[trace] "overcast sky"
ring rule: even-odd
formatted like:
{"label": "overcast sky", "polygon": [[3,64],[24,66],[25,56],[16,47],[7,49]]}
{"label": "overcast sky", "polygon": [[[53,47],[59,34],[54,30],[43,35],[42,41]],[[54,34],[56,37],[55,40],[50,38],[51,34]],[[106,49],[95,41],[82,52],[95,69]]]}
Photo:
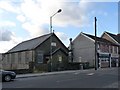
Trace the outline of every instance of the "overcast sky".
{"label": "overcast sky", "polygon": [[58,9],[62,9],[62,12],[61,12],[57,14],[53,17],[53,29],[54,29],[57,36],[61,39],[63,43],[67,46],[69,45],[69,38],[73,38],[73,39],[81,32],[82,32],[94,35],[94,17],[97,17],[97,36],[101,36],[104,31],[107,31],[117,35],[118,31],[118,1],[120,0],[97,0],[97,3],[96,0],[0,0],[0,53],[2,53],[6,52],[13,47],[19,43],[23,41],[49,33],[50,32],[49,28],[50,20],[50,16],[52,16]]}

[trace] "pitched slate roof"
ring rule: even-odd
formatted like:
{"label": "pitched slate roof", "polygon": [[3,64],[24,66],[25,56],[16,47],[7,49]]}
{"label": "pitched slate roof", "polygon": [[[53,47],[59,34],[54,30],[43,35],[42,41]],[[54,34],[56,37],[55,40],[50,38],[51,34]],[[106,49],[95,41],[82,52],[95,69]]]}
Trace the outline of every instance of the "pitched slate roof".
{"label": "pitched slate roof", "polygon": [[[101,42],[108,43],[114,45],[118,45],[114,43],[110,41],[109,41],[106,39],[98,37],[96,37],[97,42]],[[94,40],[95,40],[95,36],[83,33],[85,35],[89,37]]]}
{"label": "pitched slate roof", "polygon": [[107,32],[106,33],[119,43],[120,43],[120,35],[119,34],[117,35]]}
{"label": "pitched slate roof", "polygon": [[30,50],[34,49],[39,45],[41,44],[51,36],[51,34],[47,34],[42,36],[41,36],[33,39],[21,42],[21,43],[14,47],[10,50],[6,53],[21,51],[26,50]]}

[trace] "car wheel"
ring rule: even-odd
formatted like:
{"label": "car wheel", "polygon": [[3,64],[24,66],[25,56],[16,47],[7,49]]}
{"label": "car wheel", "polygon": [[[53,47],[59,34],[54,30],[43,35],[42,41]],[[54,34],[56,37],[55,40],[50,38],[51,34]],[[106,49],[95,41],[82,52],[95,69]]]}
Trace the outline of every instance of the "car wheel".
{"label": "car wheel", "polygon": [[10,75],[6,75],[4,78],[4,80],[8,82],[9,81],[11,80],[11,76]]}

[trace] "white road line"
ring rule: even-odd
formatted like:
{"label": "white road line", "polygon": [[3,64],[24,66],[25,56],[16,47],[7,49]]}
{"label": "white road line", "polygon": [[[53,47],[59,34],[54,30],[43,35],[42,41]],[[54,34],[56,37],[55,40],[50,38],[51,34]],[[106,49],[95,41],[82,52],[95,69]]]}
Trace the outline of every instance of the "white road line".
{"label": "white road line", "polygon": [[94,75],[94,73],[90,73],[86,75],[92,76],[90,75]]}
{"label": "white road line", "polygon": [[78,78],[68,78],[70,79],[60,80],[56,81],[57,83],[62,82],[66,82],[76,80],[80,79]]}
{"label": "white road line", "polygon": [[73,74],[79,74],[81,72],[76,72]]}

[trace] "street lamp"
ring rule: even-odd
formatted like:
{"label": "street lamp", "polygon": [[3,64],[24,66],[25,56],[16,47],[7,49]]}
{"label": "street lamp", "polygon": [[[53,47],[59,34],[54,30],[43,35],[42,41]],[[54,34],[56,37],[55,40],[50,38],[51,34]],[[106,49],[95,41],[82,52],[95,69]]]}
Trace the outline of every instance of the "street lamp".
{"label": "street lamp", "polygon": [[52,19],[56,14],[61,12],[63,10],[59,9],[58,11],[51,16],[50,17],[50,31],[51,35],[50,40],[50,60],[51,70],[52,72],[52,31],[53,33],[52,28]]}
{"label": "street lamp", "polygon": [[56,14],[61,12],[63,10],[59,9],[56,13],[51,16],[50,17],[50,33],[52,33],[52,17],[56,15]]}

